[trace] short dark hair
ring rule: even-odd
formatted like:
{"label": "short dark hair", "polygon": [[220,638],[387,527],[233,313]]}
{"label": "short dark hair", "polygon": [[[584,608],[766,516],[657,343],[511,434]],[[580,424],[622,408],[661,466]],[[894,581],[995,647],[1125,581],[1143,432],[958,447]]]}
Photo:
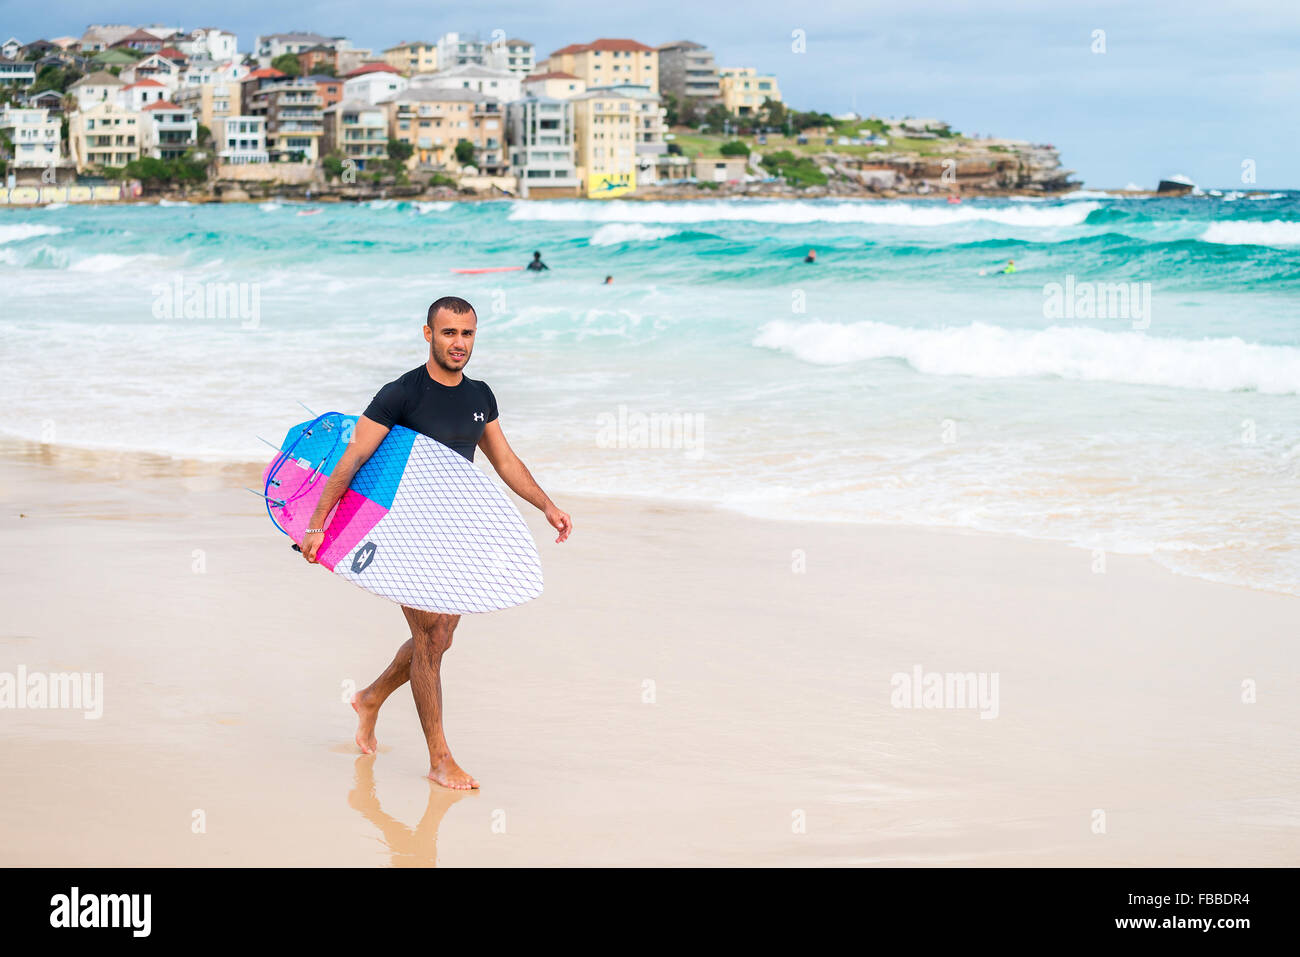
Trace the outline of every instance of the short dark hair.
{"label": "short dark hair", "polygon": [[447,310],[457,315],[472,314],[476,317],[476,313],[471,304],[463,298],[452,296],[447,296],[438,299],[431,304],[428,310],[426,324],[432,329],[436,314],[441,310]]}

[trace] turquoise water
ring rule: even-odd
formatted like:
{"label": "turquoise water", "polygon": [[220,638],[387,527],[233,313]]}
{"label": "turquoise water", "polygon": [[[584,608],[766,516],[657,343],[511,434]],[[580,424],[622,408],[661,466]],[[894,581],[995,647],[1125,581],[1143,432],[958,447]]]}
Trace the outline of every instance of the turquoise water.
{"label": "turquoise water", "polygon": [[[771,517],[963,527],[1059,540],[1102,551],[1148,554],[1181,573],[1300,594],[1297,471],[1300,461],[1300,193],[1134,201],[1081,192],[1057,201],[585,203],[376,203],[315,209],[295,204],[0,210],[1,429],[10,434],[76,445],[138,448],[194,457],[262,460],[258,433],[276,442],[303,409],[358,411],[379,385],[423,360],[423,310],[438,295],[465,295],[480,312],[480,339],[468,371],[494,386],[507,436],[548,490],[698,500]],[[539,248],[552,272],[454,276],[451,268],[522,265]],[[233,310],[205,297],[233,287]]]}

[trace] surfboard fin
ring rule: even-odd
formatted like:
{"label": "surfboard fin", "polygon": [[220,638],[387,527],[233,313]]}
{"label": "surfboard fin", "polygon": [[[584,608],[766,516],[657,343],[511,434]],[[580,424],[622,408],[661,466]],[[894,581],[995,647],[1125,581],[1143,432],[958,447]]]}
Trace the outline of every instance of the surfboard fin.
{"label": "surfboard fin", "polygon": [[263,493],[250,488],[245,487],[243,488],[253,494],[278,507],[284,507],[286,503],[284,500],[276,499],[268,496]]}

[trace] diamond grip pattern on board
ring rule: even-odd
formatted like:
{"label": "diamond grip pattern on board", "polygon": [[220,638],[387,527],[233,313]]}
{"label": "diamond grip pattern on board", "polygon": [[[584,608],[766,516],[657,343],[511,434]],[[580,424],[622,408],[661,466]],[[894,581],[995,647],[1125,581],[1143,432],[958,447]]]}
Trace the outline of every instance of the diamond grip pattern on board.
{"label": "diamond grip pattern on board", "polygon": [[[356,547],[337,562],[334,572],[370,591],[416,609],[456,614],[488,612],[520,604],[540,595],[544,586],[537,549],[518,511],[481,471],[458,453],[422,434],[412,433],[404,471],[389,510]],[[394,436],[390,433],[375,454],[380,456]],[[395,450],[406,444],[400,432]]]}

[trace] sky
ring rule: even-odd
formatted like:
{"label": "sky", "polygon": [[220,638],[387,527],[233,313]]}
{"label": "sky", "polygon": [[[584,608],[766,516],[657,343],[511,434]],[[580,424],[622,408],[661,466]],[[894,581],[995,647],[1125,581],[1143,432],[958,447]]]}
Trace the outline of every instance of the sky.
{"label": "sky", "polygon": [[[241,51],[251,50],[257,34],[303,30],[348,37],[354,45],[379,50],[408,39],[432,40],[452,30],[490,37],[494,29],[535,42],[539,58],[566,44],[604,37],[629,37],[651,45],[688,38],[711,48],[721,66],[750,66],[776,74],[786,103],[797,109],[942,118],[962,132],[998,135],[1057,146],[1064,165],[1089,187],[1153,186],[1163,177],[1184,173],[1206,188],[1300,188],[1300,4],[1287,0],[1179,0],[1016,1],[900,0],[893,2],[750,0],[738,3],[663,0],[642,4],[617,4],[602,0],[479,0],[461,5],[412,3],[408,0],[322,0],[310,3],[252,0],[176,4],[138,0],[62,0],[48,7],[20,0],[0,0],[0,39],[80,35],[91,22],[216,26],[237,34]],[[805,40],[802,53],[793,49],[796,30]]]}

